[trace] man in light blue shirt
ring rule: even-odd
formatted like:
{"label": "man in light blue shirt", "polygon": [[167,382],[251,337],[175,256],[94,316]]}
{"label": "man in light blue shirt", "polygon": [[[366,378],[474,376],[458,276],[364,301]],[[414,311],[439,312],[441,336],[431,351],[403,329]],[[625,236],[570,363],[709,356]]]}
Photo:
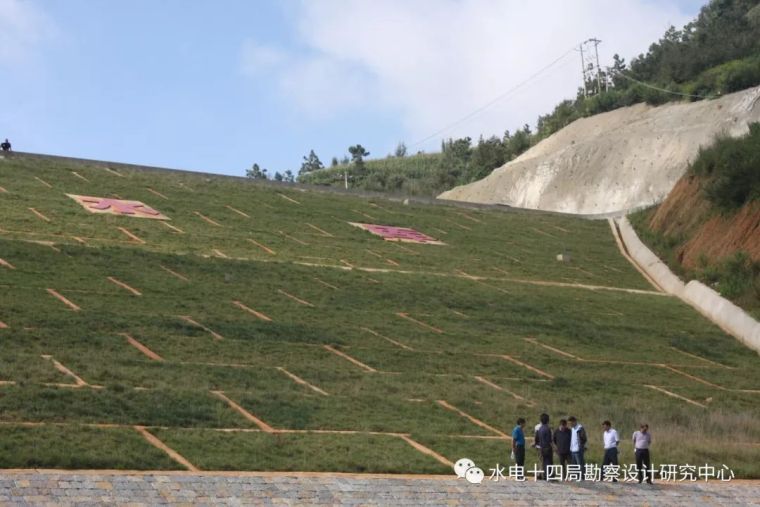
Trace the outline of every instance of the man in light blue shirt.
{"label": "man in light blue shirt", "polygon": [[636,465],[638,472],[638,483],[641,484],[645,474],[648,484],[652,484],[652,466],[649,451],[652,441],[651,433],[649,431],[648,424],[645,423],[640,425],[640,430],[633,433],[632,439],[635,452]]}
{"label": "man in light blue shirt", "polygon": [[525,455],[525,443],[524,428],[526,420],[521,417],[516,420],[516,425],[512,432],[512,451],[515,458],[515,462],[517,466],[524,467]]}

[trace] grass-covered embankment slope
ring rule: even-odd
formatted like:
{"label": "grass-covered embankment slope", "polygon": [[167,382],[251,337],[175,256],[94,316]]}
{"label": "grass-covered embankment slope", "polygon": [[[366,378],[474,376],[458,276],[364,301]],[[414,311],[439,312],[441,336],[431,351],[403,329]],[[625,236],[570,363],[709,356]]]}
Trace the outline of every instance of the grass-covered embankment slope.
{"label": "grass-covered embankment slope", "polygon": [[[756,443],[760,441],[758,358],[674,298],[655,294],[619,254],[607,224],[554,215],[411,205],[257,185],[244,180],[144,171],[107,171],[103,167],[14,157],[0,161],[0,310],[0,467],[133,468],[183,468],[142,438],[147,430],[200,469],[360,471],[410,473],[450,473],[443,463],[409,445],[409,438],[451,461],[466,456],[487,467],[506,462],[508,442],[501,438],[521,415],[533,422],[543,410],[557,417],[574,413],[590,428],[590,460],[602,457],[598,422],[610,417],[625,438],[644,419],[655,430],[657,462],[728,464],[744,477],[759,477]],[[143,200],[171,218],[170,222],[88,213],[65,193]],[[349,220],[412,227],[444,241],[445,245],[394,244],[349,225]],[[555,255],[569,250],[571,263],[556,262]],[[623,444],[623,462],[631,461],[630,445]],[[634,290],[590,290],[589,285]],[[245,417],[229,400],[257,419]]]}
{"label": "grass-covered embankment slope", "polygon": [[745,136],[735,139],[720,137],[709,147],[702,150],[690,169],[662,204],[634,215],[632,221],[641,237],[684,279],[699,279],[751,313],[756,319],[760,319],[760,123],[753,123]]}

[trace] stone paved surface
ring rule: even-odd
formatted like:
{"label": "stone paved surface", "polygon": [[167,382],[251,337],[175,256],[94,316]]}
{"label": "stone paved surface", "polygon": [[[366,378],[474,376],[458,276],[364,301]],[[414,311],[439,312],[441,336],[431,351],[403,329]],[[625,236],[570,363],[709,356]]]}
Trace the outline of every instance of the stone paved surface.
{"label": "stone paved surface", "polygon": [[621,483],[565,484],[498,482],[487,481],[474,486],[461,479],[431,476],[417,478],[409,476],[361,476],[344,474],[232,473],[177,473],[28,471],[0,471],[0,505],[53,505],[57,506],[114,504],[125,505],[426,505],[625,505],[679,506],[710,505],[760,505],[760,481],[746,481],[642,485]]}

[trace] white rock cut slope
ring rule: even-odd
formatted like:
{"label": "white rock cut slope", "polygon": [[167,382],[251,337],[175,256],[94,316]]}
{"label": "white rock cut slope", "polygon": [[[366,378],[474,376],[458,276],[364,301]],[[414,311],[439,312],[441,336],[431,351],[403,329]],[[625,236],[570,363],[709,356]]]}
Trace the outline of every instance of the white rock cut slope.
{"label": "white rock cut slope", "polygon": [[443,192],[438,198],[481,203],[504,204],[517,207],[583,214],[610,213],[629,210],[659,202],[664,199],[697,155],[700,146],[709,145],[717,134],[725,132],[734,137],[746,133],[748,123],[760,121],[760,86],[716,99],[690,103],[673,103],[657,107],[640,104],[577,120],[490,174],[484,179]]}

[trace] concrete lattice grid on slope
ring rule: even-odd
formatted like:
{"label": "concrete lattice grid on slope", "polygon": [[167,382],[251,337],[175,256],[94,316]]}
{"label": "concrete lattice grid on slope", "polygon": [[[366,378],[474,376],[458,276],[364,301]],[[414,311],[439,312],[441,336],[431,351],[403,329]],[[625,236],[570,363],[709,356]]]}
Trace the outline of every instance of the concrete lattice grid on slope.
{"label": "concrete lattice grid on slope", "polygon": [[[379,270],[370,268],[365,272],[388,273],[394,275],[402,272],[399,270],[394,271],[392,270]],[[410,276],[424,276],[425,274],[419,271],[411,270],[406,270],[406,274]],[[409,308],[409,314],[420,318],[420,321],[424,322],[425,317],[420,313],[415,313],[414,309]],[[357,267],[356,268],[356,264],[361,264],[353,258],[352,259],[350,255],[346,257],[351,261],[351,263],[357,271],[361,269],[361,266]],[[479,227],[475,221],[472,226],[468,223],[468,227],[475,228]],[[144,236],[152,242],[155,237],[156,236]],[[312,294],[309,292],[304,292],[300,294],[306,294],[309,298],[308,294]],[[144,229],[135,229],[135,231],[142,231]],[[452,276],[452,272],[445,275],[448,276]],[[68,289],[64,288],[60,289],[65,292]],[[299,291],[294,290],[295,294],[299,294]],[[230,253],[230,258],[236,254]],[[530,283],[533,282],[529,280],[524,283]],[[481,378],[488,379],[485,376],[481,376]],[[125,193],[120,190],[124,195],[129,195]],[[86,304],[83,306],[86,306],[87,301],[82,301]],[[465,229],[458,228],[464,232]],[[368,361],[370,365],[373,361]],[[57,218],[58,215],[52,214]],[[538,234],[540,237],[544,235]],[[350,348],[349,351],[347,355],[350,354]],[[140,232],[138,232],[138,234],[143,234]],[[467,222],[473,222],[471,220]],[[620,287],[623,289],[626,287]],[[392,333],[391,336],[395,336]],[[462,218],[466,220],[463,216]],[[588,290],[593,290],[592,288]],[[204,318],[200,320],[205,320]],[[520,355],[516,357],[521,357]],[[493,385],[498,385],[497,383]],[[303,201],[306,202],[306,200]],[[377,277],[380,278],[380,276]],[[156,226],[159,227],[161,226]],[[75,298],[76,300],[76,295]],[[443,323],[442,326],[443,328]]]}

